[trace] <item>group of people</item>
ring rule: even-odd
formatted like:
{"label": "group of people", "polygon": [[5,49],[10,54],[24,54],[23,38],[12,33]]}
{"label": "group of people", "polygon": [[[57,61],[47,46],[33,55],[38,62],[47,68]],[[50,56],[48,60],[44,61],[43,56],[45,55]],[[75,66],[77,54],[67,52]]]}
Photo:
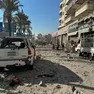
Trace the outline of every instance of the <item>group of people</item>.
{"label": "group of people", "polygon": [[[77,47],[77,42],[75,42],[72,40],[73,41],[68,41],[65,43],[62,42],[61,45],[62,50],[69,52],[75,52],[75,47]],[[60,47],[60,44],[58,42],[57,44],[53,44],[53,49],[55,49],[56,47],[57,51]]]}

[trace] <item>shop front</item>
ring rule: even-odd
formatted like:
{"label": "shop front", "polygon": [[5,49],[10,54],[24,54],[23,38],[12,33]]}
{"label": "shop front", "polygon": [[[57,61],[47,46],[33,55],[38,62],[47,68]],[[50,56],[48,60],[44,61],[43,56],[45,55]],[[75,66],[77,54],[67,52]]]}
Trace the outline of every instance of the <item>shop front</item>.
{"label": "shop front", "polygon": [[58,30],[57,35],[57,37],[59,41],[60,49],[62,46],[62,44],[66,44],[66,42],[68,38],[67,37],[67,33],[68,29],[67,26],[65,27],[61,28],[63,29]]}
{"label": "shop front", "polygon": [[79,36],[78,27],[78,22],[75,22],[71,24],[68,26],[68,40],[76,42],[79,40]]}

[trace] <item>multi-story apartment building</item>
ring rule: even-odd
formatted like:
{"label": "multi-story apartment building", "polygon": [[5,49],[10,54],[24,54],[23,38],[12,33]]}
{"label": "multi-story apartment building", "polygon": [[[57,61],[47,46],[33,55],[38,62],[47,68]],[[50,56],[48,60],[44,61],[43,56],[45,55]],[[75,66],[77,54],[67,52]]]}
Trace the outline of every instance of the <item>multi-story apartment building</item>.
{"label": "multi-story apartment building", "polygon": [[64,42],[66,42],[67,36],[67,27],[65,23],[66,11],[65,11],[67,6],[65,2],[66,2],[66,0],[62,0],[60,3],[60,11],[59,12],[60,16],[59,20],[60,24],[59,24],[57,33],[58,37],[58,38],[60,41],[60,45]]}
{"label": "multi-story apartment building", "polygon": [[[85,22],[86,20],[87,22],[87,18],[89,21],[90,17],[94,17],[94,0],[62,0],[60,3],[60,10],[59,12],[60,16],[59,20],[60,24],[58,27],[58,29],[57,34],[61,44],[60,45],[68,40],[72,40],[76,42],[80,39],[80,37],[81,33],[88,32],[89,32],[90,26],[91,25]],[[92,25],[93,27],[93,23],[92,21]]]}

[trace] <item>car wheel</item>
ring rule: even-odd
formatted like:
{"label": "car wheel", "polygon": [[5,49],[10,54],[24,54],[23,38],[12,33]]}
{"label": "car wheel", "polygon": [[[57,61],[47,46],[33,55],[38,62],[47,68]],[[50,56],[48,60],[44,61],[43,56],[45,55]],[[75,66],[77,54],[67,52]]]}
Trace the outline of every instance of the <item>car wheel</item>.
{"label": "car wheel", "polygon": [[81,51],[80,53],[79,51],[79,56],[83,56]]}
{"label": "car wheel", "polygon": [[92,61],[93,59],[93,57],[90,53],[89,58],[89,60]]}
{"label": "car wheel", "polygon": [[34,58],[30,59],[32,60],[26,60],[25,63],[26,68],[32,70],[33,68]]}
{"label": "car wheel", "polygon": [[29,70],[33,70],[34,68],[34,66],[33,65],[29,65]]}
{"label": "car wheel", "polygon": [[77,50],[78,55],[80,52],[80,50]]}

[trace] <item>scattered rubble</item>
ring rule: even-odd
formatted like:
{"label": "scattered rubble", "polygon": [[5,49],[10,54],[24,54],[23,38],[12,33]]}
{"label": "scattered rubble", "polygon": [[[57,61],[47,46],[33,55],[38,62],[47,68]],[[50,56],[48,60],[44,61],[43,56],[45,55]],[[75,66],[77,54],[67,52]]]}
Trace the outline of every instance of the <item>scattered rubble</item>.
{"label": "scattered rubble", "polygon": [[[56,56],[55,52],[47,51],[45,52],[41,51],[43,52],[39,53],[39,58],[38,56],[39,61],[36,62],[32,71],[30,70],[22,72],[15,73],[11,74],[8,72],[9,74],[5,74],[5,73],[0,74],[0,94],[94,94],[93,89],[92,91],[94,84],[93,71],[94,69],[92,65],[94,65],[93,62],[91,65],[86,62],[84,63],[80,61],[81,62],[70,61],[72,60],[68,61],[63,59],[59,56],[58,55]],[[75,86],[73,91],[73,86],[72,89],[70,84],[76,84],[78,85],[76,89]],[[79,79],[79,77],[84,81],[85,82],[81,83],[78,81]],[[12,82],[16,83],[14,85],[14,87],[12,83],[12,89],[9,85]],[[19,82],[16,78],[17,77],[18,77],[20,81]],[[41,54],[43,59],[44,60],[39,60],[41,59]],[[5,71],[11,71],[6,69],[5,69]],[[76,76],[79,76],[78,78],[74,77]],[[67,59],[67,54],[63,56],[66,56]],[[47,58],[46,56],[47,54]],[[44,57],[45,55],[45,59]],[[72,76],[71,74],[72,72]],[[16,77],[14,76],[16,75]],[[79,65],[81,66],[78,66]],[[2,80],[3,79],[5,80]],[[8,89],[7,87],[8,86]]]}
{"label": "scattered rubble", "polygon": [[2,88],[0,88],[0,92],[5,92],[6,90]]}
{"label": "scattered rubble", "polygon": [[36,56],[36,60],[41,60],[42,55],[40,54]]}
{"label": "scattered rubble", "polygon": [[57,85],[56,88],[59,89],[61,88],[61,85]]}
{"label": "scattered rubble", "polygon": [[10,87],[14,87],[16,85],[21,85],[21,79],[18,77],[14,77],[10,83],[9,84]]}
{"label": "scattered rubble", "polygon": [[4,72],[8,72],[9,70],[10,69],[4,68]]}
{"label": "scattered rubble", "polygon": [[25,83],[24,86],[29,87],[33,86],[32,85],[31,83],[27,84],[29,83]]}
{"label": "scattered rubble", "polygon": [[5,78],[5,74],[0,74],[0,79],[4,79]]}
{"label": "scattered rubble", "polygon": [[8,94],[18,94],[19,92],[20,91],[13,90],[9,90],[5,93]]}
{"label": "scattered rubble", "polygon": [[44,81],[40,81],[39,86],[47,87],[46,86],[43,82]]}
{"label": "scattered rubble", "polygon": [[85,94],[81,91],[78,91],[75,87],[74,85],[72,88],[72,90],[73,94]]}
{"label": "scattered rubble", "polygon": [[38,75],[38,77],[54,77],[54,74],[40,74],[42,75]]}

